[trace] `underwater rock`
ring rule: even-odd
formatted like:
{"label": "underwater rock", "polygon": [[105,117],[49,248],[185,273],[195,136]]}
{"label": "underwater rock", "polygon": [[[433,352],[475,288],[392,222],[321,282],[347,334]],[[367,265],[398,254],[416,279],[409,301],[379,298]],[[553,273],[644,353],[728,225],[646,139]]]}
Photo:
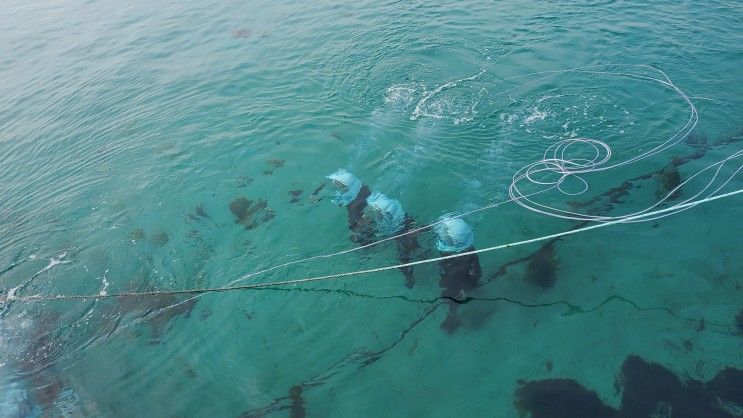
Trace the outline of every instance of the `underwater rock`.
{"label": "underwater rock", "polygon": [[524,275],[524,280],[529,283],[540,287],[544,289],[552,288],[557,278],[557,271],[559,264],[555,256],[555,241],[550,241],[532,255],[529,262],[526,267]]}
{"label": "underwater rock", "polygon": [[530,418],[605,418],[620,417],[619,412],[603,404],[596,392],[587,390],[575,381],[570,379],[547,379],[545,380],[532,381],[522,385],[517,389],[514,403],[519,412],[523,417],[527,411]]}
{"label": "underwater rock", "polygon": [[255,229],[260,223],[264,223],[270,220],[275,216],[272,210],[267,206],[267,202],[263,199],[259,199],[254,206],[254,202],[244,197],[239,197],[231,202],[229,206],[230,211],[236,217],[236,222],[242,224],[247,229]]}
{"label": "underwater rock", "polygon": [[621,406],[618,410],[605,405],[594,391],[590,391],[572,379],[547,379],[521,383],[515,394],[514,404],[522,414],[528,413],[531,418],[729,418],[739,417],[743,407],[743,370],[728,368],[723,370],[707,383],[691,379],[684,382],[674,373],[660,365],[646,362],[637,356],[631,355],[624,362],[616,382],[616,388],[622,391]]}
{"label": "underwater rock", "polygon": [[161,246],[165,244],[169,241],[169,237],[167,233],[164,231],[158,231],[152,235],[151,240],[155,245]]}

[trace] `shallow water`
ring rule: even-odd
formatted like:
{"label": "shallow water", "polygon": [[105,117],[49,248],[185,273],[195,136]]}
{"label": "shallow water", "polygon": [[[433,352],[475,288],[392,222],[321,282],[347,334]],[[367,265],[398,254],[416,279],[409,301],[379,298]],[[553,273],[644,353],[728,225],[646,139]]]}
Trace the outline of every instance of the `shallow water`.
{"label": "shallow water", "polygon": [[[610,164],[628,161],[671,138],[689,122],[692,109],[656,70],[664,72],[695,106],[699,122],[670,148],[631,164],[581,176],[589,189],[576,197],[551,190],[538,197],[540,204],[608,216],[628,215],[653,205],[668,191],[661,171],[675,160],[681,179],[741,150],[743,139],[743,7],[737,2],[574,2],[570,5],[446,1],[435,5],[359,1],[351,3],[203,2],[116,2],[102,1],[6,3],[0,18],[0,289],[22,295],[90,294],[224,286],[251,272],[294,260],[351,248],[345,210],[329,203],[329,186],[312,196],[327,175],[344,166],[373,188],[399,200],[420,225],[506,199],[513,175],[561,139],[583,137],[604,141],[612,150]],[[520,416],[513,402],[519,382],[558,377],[576,380],[614,408],[622,401],[614,383],[623,361],[632,354],[664,366],[681,376],[706,382],[725,367],[743,368],[741,329],[734,322],[743,307],[742,208],[740,194],[655,221],[618,225],[565,237],[554,243],[554,285],[536,286],[526,262],[505,265],[538,251],[542,242],[480,254],[484,283],[460,309],[462,326],[450,336],[438,327],[447,314],[440,302],[437,263],[415,266],[416,287],[407,289],[398,270],[294,286],[208,294],[189,300],[179,296],[41,302],[5,301],[0,308],[0,416],[149,416],[177,417],[291,416]],[[464,218],[474,227],[476,249],[573,229],[579,223],[535,213],[511,202]],[[276,269],[238,283],[264,283],[396,264],[394,244]],[[712,178],[709,173],[685,185],[671,205],[693,196]],[[416,261],[438,256],[433,233],[425,232]],[[720,170],[720,178],[729,177],[742,164],[739,156]],[[566,193],[580,192],[584,183],[571,177],[563,184]],[[743,188],[743,177],[738,174],[719,193]],[[592,158],[593,149],[577,146],[573,158]],[[617,196],[605,193],[645,173]],[[598,196],[605,205],[580,206]]]}

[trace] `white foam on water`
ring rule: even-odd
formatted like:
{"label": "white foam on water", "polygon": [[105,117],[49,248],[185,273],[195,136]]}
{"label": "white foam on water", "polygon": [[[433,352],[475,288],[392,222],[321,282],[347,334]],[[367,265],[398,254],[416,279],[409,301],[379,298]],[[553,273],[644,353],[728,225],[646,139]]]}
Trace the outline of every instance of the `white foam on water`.
{"label": "white foam on water", "polygon": [[540,111],[535,105],[532,112],[529,116],[525,117],[524,122],[525,125],[531,125],[533,122],[538,121],[544,120],[548,115],[549,117],[549,113],[545,111],[546,112]]}
{"label": "white foam on water", "polygon": [[106,269],[104,273],[104,275],[101,280],[103,285],[102,289],[99,293],[99,295],[104,296],[108,295],[107,294],[107,287],[108,289],[110,283],[108,281],[106,277],[106,274],[111,270],[107,269]]}
{"label": "white foam on water", "polygon": [[68,260],[62,260],[67,256],[68,252],[63,252],[56,258],[52,257],[49,261],[49,263],[46,267],[42,269],[37,272],[37,275],[51,269],[52,268],[58,265],[63,264],[68,264],[72,262]]}
{"label": "white foam on water", "polygon": [[508,125],[513,125],[514,122],[518,120],[518,115],[514,114],[501,113],[500,116],[500,121]]}
{"label": "white foam on water", "polygon": [[394,85],[387,88],[384,101],[388,105],[401,105],[406,106],[411,104],[414,98],[415,93],[417,89],[415,86],[407,85]]}
{"label": "white foam on water", "polygon": [[[447,82],[437,87],[433,90],[427,93],[424,97],[420,99],[412,113],[410,120],[416,120],[422,117],[426,117],[438,119],[445,118],[446,114],[440,110],[444,109],[445,104],[438,102],[431,106],[427,106],[428,101],[438,94],[445,90],[456,86],[463,82],[475,80],[486,71],[484,69],[472,76]],[[431,113],[427,111],[427,107],[432,108],[438,110],[438,112]],[[470,106],[469,110],[474,110],[474,105]]]}

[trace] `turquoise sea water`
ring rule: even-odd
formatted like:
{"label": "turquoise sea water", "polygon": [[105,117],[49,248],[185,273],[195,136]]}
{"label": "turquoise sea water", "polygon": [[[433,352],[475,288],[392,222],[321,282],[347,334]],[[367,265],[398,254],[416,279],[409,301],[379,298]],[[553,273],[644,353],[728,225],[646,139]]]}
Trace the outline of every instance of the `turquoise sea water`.
{"label": "turquoise sea water", "polygon": [[[594,138],[611,147],[610,164],[625,163],[672,138],[677,143],[638,161],[582,176],[588,190],[576,196],[550,190],[534,198],[544,205],[601,216],[628,215],[652,206],[671,189],[673,166],[682,179],[741,150],[743,133],[743,5],[738,2],[450,2],[160,2],[83,1],[4,2],[0,21],[0,288],[5,296],[88,294],[196,288],[287,280],[397,264],[394,243],[297,264],[240,280],[245,274],[303,258],[352,248],[344,209],[330,204],[329,186],[313,195],[328,174],[345,166],[374,189],[398,200],[420,226],[449,213],[459,213],[509,199],[509,187],[517,170],[542,158],[549,146],[567,138]],[[415,266],[416,286],[407,289],[398,270],[299,285],[199,295],[77,300],[0,302],[0,416],[177,417],[296,416],[519,416],[514,394],[524,382],[552,378],[573,379],[614,408],[621,404],[620,368],[630,354],[660,365],[687,379],[707,381],[725,367],[743,369],[743,329],[735,323],[743,304],[743,201],[739,195],[648,222],[615,225],[562,238],[539,253],[548,271],[535,275],[528,267],[545,241],[481,254],[482,284],[459,309],[462,324],[452,335],[439,329],[447,310],[441,303],[437,263]],[[580,223],[536,213],[512,202],[465,217],[474,228],[476,249],[568,231]],[[660,209],[694,196],[713,179],[710,171],[690,181]],[[242,225],[232,213],[240,197],[266,205]],[[423,231],[415,261],[438,256],[433,233]],[[740,155],[721,167],[711,192],[741,166]],[[570,157],[591,159],[594,149],[578,143]],[[585,185],[573,176],[564,183],[564,192],[578,193]],[[740,174],[718,190],[722,193],[743,188]],[[555,273],[551,288],[534,283]],[[690,97],[691,107],[668,81]],[[525,184],[524,193],[542,189]]]}

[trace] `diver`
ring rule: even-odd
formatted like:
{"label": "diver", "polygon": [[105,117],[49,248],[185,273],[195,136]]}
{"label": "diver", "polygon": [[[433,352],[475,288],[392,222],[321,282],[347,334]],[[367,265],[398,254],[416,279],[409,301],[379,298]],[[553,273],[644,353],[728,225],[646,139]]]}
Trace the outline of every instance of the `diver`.
{"label": "diver", "polygon": [[[449,310],[445,319],[440,325],[442,329],[450,333],[454,332],[459,326],[461,322],[457,314],[458,307],[462,300],[466,298],[466,292],[478,287],[482,272],[477,254],[470,254],[454,258],[439,261],[440,273],[439,285],[442,289],[441,296],[446,298]],[[436,247],[443,257],[465,252],[474,251],[474,234],[471,226],[459,218],[453,218],[445,215],[434,228],[437,238]]]}
{"label": "diver", "polygon": [[[409,263],[412,259],[412,254],[418,247],[417,237],[415,233],[404,234],[415,228],[415,222],[403,209],[399,201],[391,199],[379,192],[371,193],[367,185],[363,183],[354,175],[343,169],[339,170],[327,177],[333,182],[336,192],[332,199],[335,204],[347,207],[349,227],[352,233],[351,240],[360,245],[366,245],[384,237],[405,234],[395,239],[397,245],[398,259],[401,264]],[[414,284],[413,269],[411,265],[399,268],[405,279],[405,287],[412,288]]]}
{"label": "diver", "polygon": [[360,181],[356,176],[344,169],[340,169],[327,177],[337,189],[331,200],[335,204],[339,206],[346,206],[348,213],[348,217],[349,229],[353,232],[352,241],[356,242],[355,237],[361,226],[362,217],[364,209],[367,205],[366,200],[371,194],[368,186]]}

